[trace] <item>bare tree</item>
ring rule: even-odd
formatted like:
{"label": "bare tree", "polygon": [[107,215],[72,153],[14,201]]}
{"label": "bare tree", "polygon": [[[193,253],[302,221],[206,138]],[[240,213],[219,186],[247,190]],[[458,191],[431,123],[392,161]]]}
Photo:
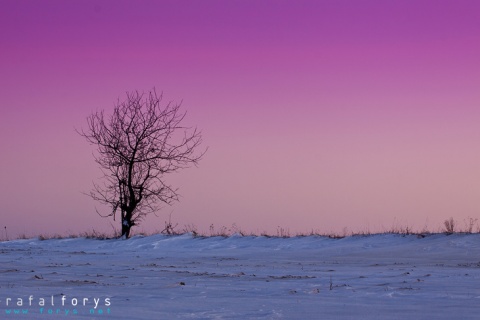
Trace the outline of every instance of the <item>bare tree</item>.
{"label": "bare tree", "polygon": [[167,184],[164,179],[165,175],[197,164],[206,151],[198,151],[202,138],[201,133],[195,128],[182,127],[181,123],[187,113],[180,111],[180,104],[170,103],[161,106],[162,98],[154,89],[146,94],[137,91],[127,92],[125,101],[118,100],[111,116],[106,116],[103,111],[93,113],[87,118],[88,130],[78,132],[91,144],[97,146],[97,152],[94,156],[104,175],[102,184],[95,183],[93,188],[89,194],[93,199],[110,206],[112,210],[105,217],[120,215],[122,236],[129,238],[131,228],[139,223],[147,214],[157,211],[162,203],[170,205],[179,198],[178,190]]}

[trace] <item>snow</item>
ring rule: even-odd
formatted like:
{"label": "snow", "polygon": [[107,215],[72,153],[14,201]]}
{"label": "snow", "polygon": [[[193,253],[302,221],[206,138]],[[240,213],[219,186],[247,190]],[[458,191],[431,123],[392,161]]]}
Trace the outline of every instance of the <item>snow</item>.
{"label": "snow", "polygon": [[[179,236],[157,235],[126,240],[62,239],[43,240],[33,239],[0,242],[0,319],[55,319],[59,318],[92,319],[451,319],[479,319],[480,306],[480,234],[430,235],[425,236],[388,234],[334,239],[313,236],[288,238],[246,237],[239,236],[199,238],[188,234]],[[28,314],[15,315],[15,311]]]}

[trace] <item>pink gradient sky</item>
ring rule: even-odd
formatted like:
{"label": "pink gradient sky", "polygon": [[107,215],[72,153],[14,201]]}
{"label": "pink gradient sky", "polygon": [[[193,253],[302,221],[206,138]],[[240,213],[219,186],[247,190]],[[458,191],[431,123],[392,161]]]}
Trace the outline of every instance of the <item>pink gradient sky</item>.
{"label": "pink gradient sky", "polygon": [[93,229],[111,231],[110,221],[96,216],[94,202],[82,194],[100,174],[91,155],[93,149],[73,130],[86,125],[86,115],[97,109],[111,110],[114,102],[128,90],[148,90],[155,86],[167,100],[182,100],[188,115],[186,122],[202,129],[209,150],[200,165],[168,179],[181,188],[182,201],[164,210],[137,231],[161,229],[170,212],[178,225],[193,224],[206,231],[210,224],[230,226],[234,223],[245,231],[274,232],[280,225],[294,233],[316,229],[322,231],[361,230],[382,231],[395,223],[421,230],[426,224],[430,229],[440,228],[443,221],[451,216],[461,222],[467,217],[480,217],[480,1],[371,1],[277,1],[16,1],[2,1],[0,13],[0,218],[0,225],[8,228],[9,234],[72,233]]}

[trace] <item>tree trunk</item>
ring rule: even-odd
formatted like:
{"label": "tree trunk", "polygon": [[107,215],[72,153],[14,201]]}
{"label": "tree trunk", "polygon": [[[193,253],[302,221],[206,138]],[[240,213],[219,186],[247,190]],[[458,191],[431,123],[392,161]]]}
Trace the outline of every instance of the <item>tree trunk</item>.
{"label": "tree trunk", "polygon": [[130,236],[130,232],[132,225],[129,221],[125,219],[125,220],[122,221],[122,234],[121,236],[126,238],[127,240]]}

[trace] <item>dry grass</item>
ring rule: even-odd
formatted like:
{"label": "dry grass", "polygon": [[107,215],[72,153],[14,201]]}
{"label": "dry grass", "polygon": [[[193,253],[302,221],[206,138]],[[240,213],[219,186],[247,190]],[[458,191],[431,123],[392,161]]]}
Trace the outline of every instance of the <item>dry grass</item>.
{"label": "dry grass", "polygon": [[[186,225],[182,228],[178,228],[178,223],[172,223],[171,220],[165,222],[165,227],[162,231],[150,233],[138,231],[132,235],[145,236],[157,234],[163,234],[169,236],[173,236],[186,234],[190,234],[194,237],[228,237],[234,235],[258,237],[259,236],[274,238],[306,237],[310,236],[325,237],[337,239],[353,236],[369,236],[379,234],[415,235],[423,237],[429,234],[440,234],[438,233],[452,234],[456,233],[463,234],[480,233],[480,226],[477,218],[466,218],[462,229],[459,223],[452,218],[445,219],[443,228],[436,231],[431,231],[425,225],[422,229],[416,230],[410,225],[402,225],[398,223],[394,223],[390,228],[386,228],[381,232],[371,232],[369,228],[357,231],[351,231],[345,228],[340,232],[324,232],[317,229],[313,229],[308,232],[303,232],[292,234],[289,229],[278,226],[275,232],[271,233],[264,231],[259,233],[251,232],[247,232],[243,230],[235,224],[230,227],[223,226],[217,227],[212,223],[207,232],[202,232],[193,224]],[[55,234],[51,235],[47,234],[42,234],[36,237],[41,240],[77,238],[97,239],[102,240],[120,238],[120,232],[112,227],[112,232],[108,233],[104,232],[100,232],[94,229],[76,234],[72,233],[65,235]],[[21,234],[14,239],[27,239],[32,238],[25,234]],[[0,241],[6,241],[10,240],[5,234]]]}

